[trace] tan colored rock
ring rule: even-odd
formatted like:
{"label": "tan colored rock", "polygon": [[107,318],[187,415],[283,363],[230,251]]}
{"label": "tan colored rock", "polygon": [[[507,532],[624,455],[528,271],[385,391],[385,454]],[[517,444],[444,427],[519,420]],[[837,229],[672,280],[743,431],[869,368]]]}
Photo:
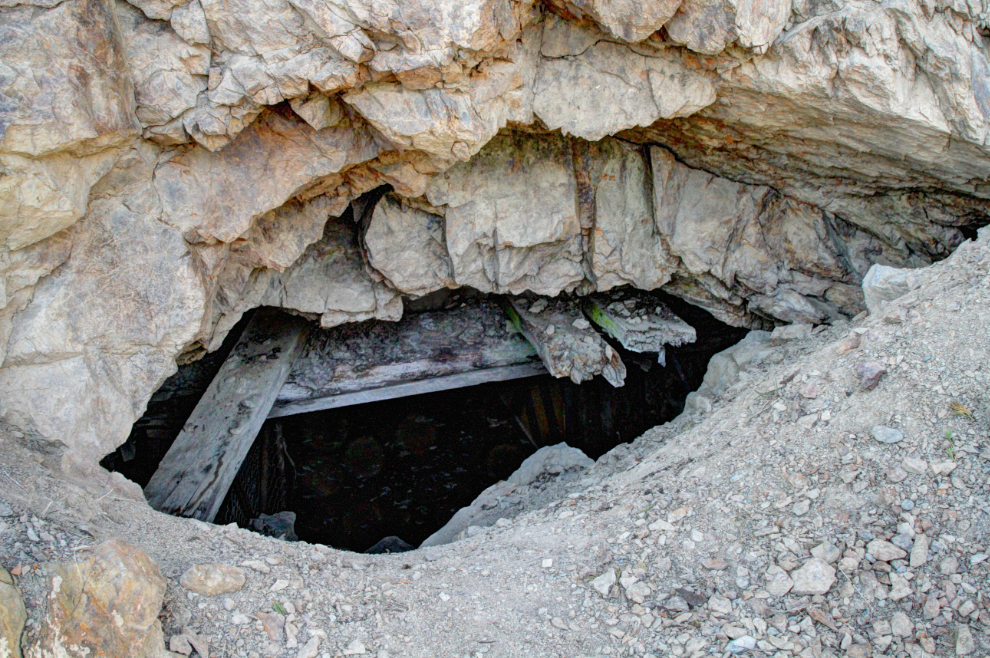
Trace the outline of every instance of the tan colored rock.
{"label": "tan colored rock", "polygon": [[801,567],[790,574],[794,584],[791,590],[791,594],[796,596],[817,595],[822,595],[828,592],[836,581],[836,570],[821,558],[811,558]]}
{"label": "tan colored rock", "polygon": [[635,126],[649,126],[659,119],[690,116],[716,100],[715,88],[708,74],[688,68],[671,56],[646,56],[626,46],[602,41],[570,57],[543,58],[540,62],[534,85],[534,111],[547,127],[590,140],[597,140]]}
{"label": "tan colored rock", "polygon": [[221,151],[214,153],[201,149],[192,149],[156,167],[154,183],[163,207],[163,219],[193,241],[232,242],[247,231],[255,220],[324,178],[378,155],[379,150],[364,131],[337,127],[316,131],[293,114],[273,112],[268,114]]}
{"label": "tan colored rock", "polygon": [[115,658],[119,656],[134,656],[138,658],[156,658],[167,655],[158,617],[163,601],[166,583],[157,566],[144,552],[116,538],[96,546],[91,557],[66,564],[57,564],[53,569],[50,592],[47,596],[47,612],[37,641],[26,649],[26,658],[44,658],[48,656],[66,656],[74,658]]}
{"label": "tan colored rock", "polygon": [[180,578],[180,584],[188,590],[204,596],[214,596],[239,591],[246,584],[246,578],[243,569],[225,564],[192,565]]}
{"label": "tan colored rock", "polygon": [[[1,110],[6,130],[0,138],[0,153],[13,153],[36,157],[67,151],[78,157],[126,143],[137,134],[131,81],[112,0],[69,0],[44,11],[25,5],[4,9],[4,37],[0,42],[0,59],[4,66],[3,92],[7,101]],[[82,33],[86,38],[73,38]]]}
{"label": "tan colored rock", "polygon": [[7,658],[21,658],[21,638],[26,619],[26,610],[19,591],[14,585],[10,574],[0,567],[0,656]]}
{"label": "tan colored rock", "polygon": [[672,271],[664,237],[658,229],[654,217],[650,163],[644,149],[613,139],[606,139],[594,144],[575,140],[575,166],[578,173],[578,203],[582,213],[582,225],[593,226],[588,251],[596,289],[601,291],[629,284],[644,290],[657,289],[668,282]]}
{"label": "tan colored rock", "polygon": [[91,203],[88,216],[70,228],[64,237],[71,245],[71,255],[59,268],[57,277],[47,276],[34,284],[32,300],[13,318],[7,353],[0,372],[0,417],[68,450],[75,460],[95,464],[124,440],[149,397],[175,369],[175,356],[196,337],[205,312],[205,292],[184,240],[177,232],[153,218],[160,211],[149,183],[151,153],[137,151],[100,182],[101,196]]}
{"label": "tan colored rock", "polygon": [[389,195],[378,201],[363,237],[370,265],[385,277],[395,289],[406,294],[419,296],[447,287],[455,287],[451,269],[451,262],[445,245],[444,218],[410,207],[405,208]]}
{"label": "tan colored rock", "polygon": [[583,280],[581,229],[575,206],[576,184],[569,141],[559,136],[532,137],[518,133],[499,136],[470,162],[450,169],[432,182],[426,196],[434,206],[445,206],[446,241],[456,283],[484,291],[519,293],[527,290],[550,295],[573,288]]}
{"label": "tan colored rock", "polygon": [[553,4],[561,5],[568,10],[593,20],[614,36],[629,42],[638,42],[646,39],[662,27],[676,12],[682,0],[571,0],[567,2],[553,0]]}
{"label": "tan colored rock", "polygon": [[282,307],[319,317],[321,326],[326,328],[347,322],[357,322],[369,319],[398,320],[402,315],[402,301],[397,291],[373,277],[364,263],[358,244],[356,225],[341,219],[327,222],[322,239],[310,246],[294,264],[283,272],[268,270],[256,273],[249,282],[244,294],[244,310],[260,305]]}
{"label": "tan colored rock", "polygon": [[745,48],[752,49],[758,54],[763,54],[783,31],[791,13],[791,3],[780,0],[683,0],[675,16],[666,25],[668,35],[674,43],[681,44],[696,52],[715,56],[733,42]]}
{"label": "tan colored rock", "polygon": [[211,56],[208,47],[190,45],[160,21],[151,21],[137,9],[122,1],[118,0],[117,14],[123,35],[127,58],[135,88],[136,114],[143,126],[160,126],[180,116],[183,112],[196,106],[198,95],[206,89]]}

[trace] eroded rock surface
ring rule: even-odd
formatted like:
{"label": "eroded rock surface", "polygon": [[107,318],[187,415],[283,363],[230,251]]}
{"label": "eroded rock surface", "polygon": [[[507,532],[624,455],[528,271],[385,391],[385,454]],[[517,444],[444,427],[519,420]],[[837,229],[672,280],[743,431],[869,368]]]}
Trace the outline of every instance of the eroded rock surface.
{"label": "eroded rock surface", "polygon": [[[781,322],[819,323],[862,311],[861,279],[872,264],[913,268],[949,254],[972,228],[990,221],[990,89],[985,7],[915,2],[787,3],[780,0],[554,0],[548,3],[471,0],[463,3],[278,0],[34,0],[0,7],[0,418],[85,471],[122,441],[152,393],[183,359],[214,349],[245,311],[260,304],[279,306],[334,324],[401,317],[402,299],[462,285],[491,293],[586,294],[627,285],[671,292],[735,325],[762,328]],[[385,184],[393,189],[376,207],[355,199]]]}

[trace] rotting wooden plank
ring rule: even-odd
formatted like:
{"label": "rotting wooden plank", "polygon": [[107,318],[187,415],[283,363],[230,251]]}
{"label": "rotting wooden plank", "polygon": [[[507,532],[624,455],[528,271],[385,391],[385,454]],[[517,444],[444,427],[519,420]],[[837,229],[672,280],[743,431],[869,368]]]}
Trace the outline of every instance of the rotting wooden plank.
{"label": "rotting wooden plank", "polygon": [[697,337],[694,329],[675,314],[665,305],[649,292],[632,289],[620,289],[591,295],[582,299],[582,307],[589,318],[628,350],[635,352],[658,352],[660,364],[665,364],[665,346],[677,347],[695,341]]}
{"label": "rotting wooden plank", "polygon": [[507,325],[505,316],[496,304],[481,299],[449,309],[412,314],[395,323],[367,322],[313,332],[303,353],[296,362],[270,414],[278,417],[483,383],[535,375],[543,370],[536,352],[526,340]]}
{"label": "rotting wooden plank", "polygon": [[590,379],[597,374],[602,374],[609,383],[616,387],[623,386],[626,373],[625,367],[618,353],[595,331],[584,317],[576,301],[560,298],[552,299],[542,298],[536,299],[514,298],[506,301],[505,309],[511,320],[536,349],[548,371],[556,377],[568,377],[577,384]]}
{"label": "rotting wooden plank", "polygon": [[300,318],[269,309],[257,311],[173,444],[145,489],[145,496],[153,508],[168,513],[212,522],[242,463],[268,415],[305,340],[308,324]]}

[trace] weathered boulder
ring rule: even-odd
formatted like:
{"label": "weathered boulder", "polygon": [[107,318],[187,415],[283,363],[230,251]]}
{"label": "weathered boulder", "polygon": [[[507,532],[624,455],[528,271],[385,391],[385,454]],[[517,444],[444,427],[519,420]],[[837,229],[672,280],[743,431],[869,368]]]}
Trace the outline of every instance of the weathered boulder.
{"label": "weathered boulder", "polygon": [[158,617],[163,601],[166,583],[157,566],[144,552],[116,538],[95,546],[91,557],[64,564],[54,564],[51,575],[51,588],[47,596],[47,611],[37,640],[25,649],[26,658],[46,658],[50,656],[67,656],[73,658],[164,658],[174,655],[166,652],[161,626]]}
{"label": "weathered boulder", "polygon": [[393,287],[405,294],[420,296],[445,287],[455,287],[450,259],[446,246],[444,218],[440,216],[414,208],[402,208],[400,201],[387,195],[375,207],[364,235],[364,244],[367,250],[370,265],[383,275]]}
{"label": "weathered boulder", "polygon": [[0,567],[0,656],[7,658],[21,658],[21,638],[26,619],[26,610],[20,593],[15,586],[9,573]]}
{"label": "weathered boulder", "polygon": [[589,458],[581,450],[568,446],[565,442],[551,446],[544,446],[528,457],[507,480],[496,483],[485,490],[468,506],[457,511],[447,524],[422,542],[419,548],[442,545],[458,540],[468,528],[490,526],[507,515],[506,508],[498,503],[512,493],[525,497],[528,486],[540,480],[580,472],[594,465],[594,461]]}

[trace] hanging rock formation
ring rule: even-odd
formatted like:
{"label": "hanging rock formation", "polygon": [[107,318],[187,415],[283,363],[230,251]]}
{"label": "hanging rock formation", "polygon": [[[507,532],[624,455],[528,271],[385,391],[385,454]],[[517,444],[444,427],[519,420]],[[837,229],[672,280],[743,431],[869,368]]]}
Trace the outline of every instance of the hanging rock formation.
{"label": "hanging rock formation", "polygon": [[[181,361],[215,349],[244,312],[258,305],[280,306],[331,325],[368,319],[394,320],[402,315],[403,300],[462,285],[501,294],[583,295],[624,286],[671,292],[734,324],[758,328],[782,322],[822,322],[862,310],[860,282],[872,263],[911,268],[944,256],[990,216],[990,69],[985,6],[905,0],[838,4],[765,0],[470,0],[454,3],[347,0],[32,0],[0,7],[0,417],[36,449],[61,456],[65,467],[91,472],[99,458],[121,443],[151,395]],[[383,199],[363,195],[384,185],[392,189]]]}

